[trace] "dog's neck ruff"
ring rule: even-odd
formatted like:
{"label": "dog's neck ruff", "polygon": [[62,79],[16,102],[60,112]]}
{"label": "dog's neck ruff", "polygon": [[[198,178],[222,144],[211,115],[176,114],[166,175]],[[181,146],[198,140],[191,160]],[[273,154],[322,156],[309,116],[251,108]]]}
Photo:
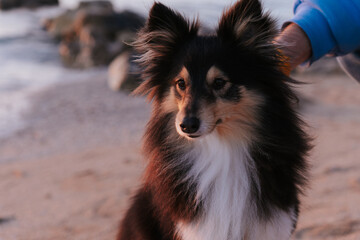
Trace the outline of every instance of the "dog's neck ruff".
{"label": "dog's neck ruff", "polygon": [[230,142],[221,138],[215,133],[209,135],[194,141],[192,150],[189,154],[193,156],[187,158],[194,160],[192,167],[187,176],[190,181],[195,181],[197,187],[196,194],[197,203],[202,203],[203,209],[202,214],[197,220],[190,223],[179,223],[177,227],[180,234],[184,240],[193,240],[197,239],[218,240],[224,239],[229,240],[239,240],[246,234],[244,230],[253,216],[255,216],[254,207],[251,207],[250,184],[252,175],[256,175],[256,171],[248,149],[245,143],[239,142]]}
{"label": "dog's neck ruff", "polygon": [[193,159],[193,164],[187,176],[187,180],[194,181],[197,187],[196,191],[197,203],[202,203],[203,210],[200,217],[191,222],[181,222],[177,223],[177,231],[182,240],[286,240],[290,238],[295,216],[294,209],[290,209],[288,213],[275,207],[272,210],[272,215],[268,220],[260,219],[257,213],[258,210],[252,195],[252,187],[258,187],[258,176],[255,164],[250,154],[247,144],[243,142],[231,142],[220,137],[216,134],[212,134],[194,141],[192,152],[191,150],[187,159]]}

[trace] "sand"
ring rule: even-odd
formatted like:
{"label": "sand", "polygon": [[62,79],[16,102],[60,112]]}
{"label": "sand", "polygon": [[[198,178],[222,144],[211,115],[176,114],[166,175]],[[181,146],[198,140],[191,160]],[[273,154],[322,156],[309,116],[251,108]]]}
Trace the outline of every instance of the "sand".
{"label": "sand", "polygon": [[[0,240],[37,240],[92,239],[97,240],[114,239],[119,221],[127,207],[129,198],[141,181],[141,172],[146,164],[140,153],[141,136],[150,113],[150,107],[143,98],[130,97],[123,93],[115,93],[108,90],[104,76],[70,84],[61,84],[34,94],[31,99],[33,107],[23,116],[30,125],[9,138],[0,141]],[[294,77],[309,84],[298,87],[300,98],[300,111],[309,125],[308,131],[314,138],[315,147],[308,159],[312,166],[309,187],[303,200],[298,227],[293,239],[360,239],[360,84],[343,75],[301,75]]]}

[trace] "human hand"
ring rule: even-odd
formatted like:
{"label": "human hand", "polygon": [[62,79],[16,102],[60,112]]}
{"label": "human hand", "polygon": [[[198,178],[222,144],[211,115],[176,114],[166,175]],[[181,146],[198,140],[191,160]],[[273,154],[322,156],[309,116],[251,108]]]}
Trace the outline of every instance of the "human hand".
{"label": "human hand", "polygon": [[291,23],[276,37],[275,41],[280,47],[279,49],[283,57],[284,62],[282,68],[283,72],[288,76],[292,70],[297,66],[304,62],[310,58],[312,54],[311,44],[306,34],[296,23]]}

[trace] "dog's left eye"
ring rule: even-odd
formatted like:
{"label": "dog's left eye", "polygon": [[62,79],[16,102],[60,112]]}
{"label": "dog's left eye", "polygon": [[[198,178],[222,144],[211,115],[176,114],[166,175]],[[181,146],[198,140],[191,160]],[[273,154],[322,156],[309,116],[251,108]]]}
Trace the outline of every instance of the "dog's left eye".
{"label": "dog's left eye", "polygon": [[186,88],[186,84],[184,80],[185,79],[179,79],[176,83],[176,84],[180,90],[184,91]]}
{"label": "dog's left eye", "polygon": [[219,90],[221,89],[225,86],[226,82],[227,81],[221,78],[215,78],[213,83],[213,87],[215,90]]}

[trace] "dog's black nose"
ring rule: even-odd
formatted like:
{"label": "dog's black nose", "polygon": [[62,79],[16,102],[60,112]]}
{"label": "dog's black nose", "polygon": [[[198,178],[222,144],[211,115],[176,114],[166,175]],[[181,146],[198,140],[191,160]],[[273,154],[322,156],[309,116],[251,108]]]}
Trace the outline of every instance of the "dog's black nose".
{"label": "dog's black nose", "polygon": [[185,117],[180,125],[181,129],[184,133],[194,133],[199,129],[200,123],[199,119],[195,117]]}

